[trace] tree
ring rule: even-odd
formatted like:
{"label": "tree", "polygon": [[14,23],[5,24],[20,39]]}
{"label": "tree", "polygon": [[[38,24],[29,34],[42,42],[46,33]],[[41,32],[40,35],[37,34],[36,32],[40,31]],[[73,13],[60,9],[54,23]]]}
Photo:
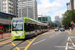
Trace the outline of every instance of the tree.
{"label": "tree", "polygon": [[63,17],[62,24],[66,26],[71,27],[72,25],[71,26],[71,21],[75,22],[75,10],[68,10],[62,15]]}
{"label": "tree", "polygon": [[56,24],[52,22],[52,27],[57,27],[57,24]]}

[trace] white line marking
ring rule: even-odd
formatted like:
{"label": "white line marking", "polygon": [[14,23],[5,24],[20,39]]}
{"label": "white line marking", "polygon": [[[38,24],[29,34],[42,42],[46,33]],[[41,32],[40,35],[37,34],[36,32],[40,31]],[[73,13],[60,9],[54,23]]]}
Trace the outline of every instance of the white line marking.
{"label": "white line marking", "polygon": [[71,44],[73,43],[69,43],[67,44]]}
{"label": "white line marking", "polygon": [[67,40],[68,42],[69,40],[69,36]]}
{"label": "white line marking", "polygon": [[43,40],[33,43],[33,45],[34,45],[46,40],[47,39],[43,39]]}
{"label": "white line marking", "polygon": [[66,44],[65,50],[69,49],[68,48],[68,41]]}
{"label": "white line marking", "polygon": [[48,38],[51,38],[55,36],[56,35],[53,35]]}
{"label": "white line marking", "polygon": [[71,38],[69,38],[72,43],[73,47],[75,47],[75,45],[72,41]]}
{"label": "white line marking", "polygon": [[75,49],[74,47],[70,46],[69,45],[68,49]]}
{"label": "white line marking", "polygon": [[65,46],[54,46],[57,48],[65,48]]}

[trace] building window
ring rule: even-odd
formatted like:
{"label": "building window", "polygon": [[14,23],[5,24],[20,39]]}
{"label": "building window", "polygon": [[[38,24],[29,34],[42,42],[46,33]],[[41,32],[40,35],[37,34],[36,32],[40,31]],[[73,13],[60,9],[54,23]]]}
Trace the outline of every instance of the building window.
{"label": "building window", "polygon": [[3,3],[6,3],[6,1],[3,1]]}
{"label": "building window", "polygon": [[6,9],[3,9],[3,11],[6,11]]}
{"label": "building window", "polygon": [[11,4],[13,4],[13,2],[9,1],[7,1]]}
{"label": "building window", "polygon": [[3,5],[3,7],[6,7],[6,5]]}

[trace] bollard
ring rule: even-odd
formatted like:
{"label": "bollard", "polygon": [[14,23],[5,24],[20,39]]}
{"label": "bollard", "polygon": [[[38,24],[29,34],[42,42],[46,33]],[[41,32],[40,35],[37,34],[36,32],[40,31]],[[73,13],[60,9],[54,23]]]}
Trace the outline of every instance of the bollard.
{"label": "bollard", "polygon": [[71,32],[71,27],[70,30]]}

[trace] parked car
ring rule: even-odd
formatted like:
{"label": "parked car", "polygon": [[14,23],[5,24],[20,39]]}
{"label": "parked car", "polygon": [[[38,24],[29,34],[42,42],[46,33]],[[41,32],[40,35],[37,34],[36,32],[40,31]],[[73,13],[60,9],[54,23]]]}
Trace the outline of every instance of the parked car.
{"label": "parked car", "polygon": [[55,28],[55,31],[59,31],[59,28]]}
{"label": "parked car", "polygon": [[60,31],[65,31],[65,29],[64,28],[60,28]]}

